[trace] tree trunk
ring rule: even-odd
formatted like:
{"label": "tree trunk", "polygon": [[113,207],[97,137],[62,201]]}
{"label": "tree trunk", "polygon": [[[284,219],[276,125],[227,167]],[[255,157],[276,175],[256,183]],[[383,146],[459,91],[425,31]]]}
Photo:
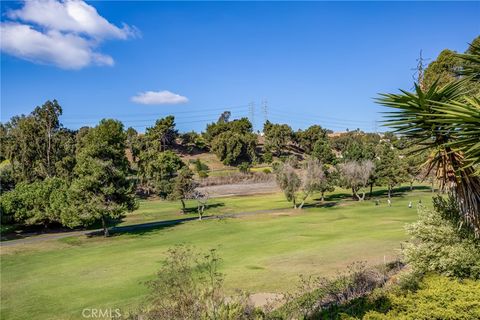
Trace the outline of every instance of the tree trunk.
{"label": "tree trunk", "polygon": [[307,199],[309,195],[307,192],[307,195],[306,193],[302,199],[302,201],[298,208],[301,209],[303,208],[306,198]]}
{"label": "tree trunk", "polygon": [[296,200],[294,196],[293,201],[293,206],[295,210],[297,208],[296,204]]}
{"label": "tree trunk", "polygon": [[371,198],[373,195],[373,183],[371,183],[370,186],[370,190],[369,197]]}
{"label": "tree trunk", "polygon": [[388,189],[388,197],[390,200],[391,196],[391,187],[389,184]]}
{"label": "tree trunk", "polygon": [[363,192],[361,197],[359,197],[359,201],[364,201],[366,193],[364,192]]}
{"label": "tree trunk", "polygon": [[324,192],[321,192],[321,202],[324,202]]}
{"label": "tree trunk", "polygon": [[185,214],[186,208],[185,202],[183,198],[181,199],[182,207],[182,213]]}
{"label": "tree trunk", "polygon": [[410,181],[410,191],[413,191],[413,181]]}
{"label": "tree trunk", "polygon": [[355,197],[359,198],[358,197],[357,193],[354,187],[352,187],[352,196],[355,200]]}
{"label": "tree trunk", "polygon": [[50,161],[51,143],[51,132],[49,125],[47,128],[48,133],[47,134],[47,175],[49,178],[50,174]]}
{"label": "tree trunk", "polygon": [[109,232],[108,228],[106,224],[105,218],[102,214],[102,225],[104,233],[104,237],[108,237],[109,236]]}

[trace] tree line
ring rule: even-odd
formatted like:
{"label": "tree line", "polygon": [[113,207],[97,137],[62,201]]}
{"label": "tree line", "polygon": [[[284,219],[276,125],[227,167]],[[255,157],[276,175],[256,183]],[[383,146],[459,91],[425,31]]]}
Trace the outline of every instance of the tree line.
{"label": "tree line", "polygon": [[[135,195],[155,195],[165,199],[180,200],[184,212],[186,199],[197,199],[199,203],[199,214],[203,212],[205,196],[196,192],[197,184],[190,166],[181,159],[179,152],[213,152],[224,164],[236,166],[246,173],[252,164],[264,162],[275,166],[279,183],[289,200],[295,201],[297,192],[302,189],[301,207],[307,197],[316,191],[323,193],[333,190],[336,185],[347,186],[360,201],[365,197],[359,195],[359,190],[368,185],[384,184],[392,187],[405,180],[409,171],[414,175],[418,163],[411,163],[410,171],[406,169],[398,151],[403,142],[394,135],[381,135],[354,131],[332,138],[328,136],[329,131],[317,125],[295,132],[287,125],[265,122],[262,148],[259,143],[259,135],[253,132],[252,124],[246,117],[230,121],[228,114],[223,113],[217,122],[208,124],[204,133],[189,132],[180,134],[175,126],[174,116],[159,119],[142,134],[131,128],[125,129],[120,120],[104,119],[96,127],[83,127],[78,130],[71,130],[63,127],[60,120],[63,110],[57,101],[53,99],[36,108],[28,115],[15,116],[10,121],[0,124],[0,169],[2,222],[6,224],[43,225],[59,224],[71,228],[101,223],[107,235],[107,224],[120,218],[123,214],[136,208]],[[205,165],[198,160],[193,167],[197,173],[206,175]],[[305,165],[305,176],[299,177],[296,170]],[[292,161],[298,158],[305,161]]]}
{"label": "tree line", "polygon": [[[248,118],[230,120],[231,113],[227,111],[221,114],[217,122],[208,124],[204,132],[179,133],[175,126],[175,119],[172,115],[159,119],[142,134],[131,128],[125,129],[121,121],[106,118],[94,127],[84,127],[74,131],[62,126],[60,120],[63,110],[57,101],[53,100],[35,108],[30,114],[15,116],[5,123],[0,123],[0,207],[2,224],[41,225],[59,224],[70,228],[101,223],[107,233],[107,225],[136,207],[135,195],[156,195],[162,198],[181,201],[184,211],[186,199],[197,198],[199,213],[204,211],[206,196],[195,191],[197,185],[189,165],[183,162],[177,152],[212,152],[226,165],[236,166],[243,172],[248,172],[251,165],[264,162],[274,167],[278,183],[289,200],[301,207],[308,196],[318,191],[322,196],[337,186],[348,188],[357,200],[364,200],[366,189],[378,185],[387,187],[390,195],[396,185],[426,178],[432,183],[437,178],[429,166],[422,166],[430,156],[431,148],[426,147],[419,151],[408,136],[409,132],[401,126],[403,135],[367,133],[356,130],[336,135],[317,124],[296,132],[287,124],[265,122],[261,136],[255,133]],[[445,101],[458,99],[451,95],[460,89],[454,87],[438,93],[439,89],[458,80],[458,70],[469,70],[475,67],[475,48],[479,46],[477,37],[466,52],[469,61],[452,51],[444,50],[419,77],[418,88],[431,99],[440,99],[440,93],[446,96]],[[456,86],[467,89],[470,97],[478,96],[478,80]],[[198,160],[193,167],[199,177],[206,177],[208,168]],[[389,96],[383,103],[394,107],[403,96]],[[476,100],[472,100],[470,110],[475,107]],[[475,151],[474,147],[464,153],[469,154]],[[472,126],[473,135],[478,134]],[[473,123],[476,118],[473,110]]]}

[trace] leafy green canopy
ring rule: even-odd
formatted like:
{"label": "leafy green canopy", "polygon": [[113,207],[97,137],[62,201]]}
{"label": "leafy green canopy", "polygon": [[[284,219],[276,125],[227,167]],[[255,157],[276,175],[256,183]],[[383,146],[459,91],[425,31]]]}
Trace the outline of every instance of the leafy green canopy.
{"label": "leafy green canopy", "polygon": [[106,224],[108,220],[120,217],[124,212],[133,210],[136,206],[134,195],[134,183],[128,178],[129,166],[125,151],[126,134],[123,130],[123,125],[118,120],[104,119],[96,127],[89,130],[81,139],[75,169],[75,177],[70,188],[70,200],[71,210],[79,211],[77,217],[83,224],[101,220],[106,234],[107,234]]}

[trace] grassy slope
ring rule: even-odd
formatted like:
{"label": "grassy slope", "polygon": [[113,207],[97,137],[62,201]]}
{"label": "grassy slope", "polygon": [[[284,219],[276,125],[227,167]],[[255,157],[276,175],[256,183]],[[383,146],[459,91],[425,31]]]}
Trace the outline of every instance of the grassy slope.
{"label": "grassy slope", "polygon": [[[1,270],[1,301],[2,319],[26,319],[34,315],[40,319],[79,319],[83,308],[102,307],[123,307],[136,304],[146,292],[143,282],[153,277],[161,262],[166,249],[178,243],[187,243],[203,249],[217,248],[223,260],[223,270],[226,274],[226,284],[228,288],[241,288],[252,292],[282,290],[292,286],[299,274],[329,274],[355,260],[367,260],[371,263],[379,263],[394,256],[401,240],[405,239],[403,225],[416,219],[416,210],[407,208],[408,201],[422,199],[425,204],[431,195],[426,193],[405,194],[403,198],[394,199],[392,207],[376,206],[370,201],[359,203],[341,201],[337,206],[326,208],[312,208],[297,212],[265,215],[232,219],[193,221],[175,226],[138,233],[124,234],[107,239],[97,238],[76,238],[39,244],[11,252],[3,252]],[[241,197],[221,200],[227,208],[244,211],[281,207],[283,201],[280,194],[266,197]],[[162,202],[142,203],[140,210],[132,215],[139,217],[151,215],[165,218],[170,214],[160,207],[175,205]],[[153,214],[156,208],[163,213]]]}

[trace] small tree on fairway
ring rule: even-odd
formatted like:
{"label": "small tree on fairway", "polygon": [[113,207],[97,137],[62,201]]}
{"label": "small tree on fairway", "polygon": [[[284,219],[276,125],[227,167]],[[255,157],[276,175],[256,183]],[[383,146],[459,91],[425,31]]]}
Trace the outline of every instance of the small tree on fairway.
{"label": "small tree on fairway", "polygon": [[386,185],[388,189],[388,198],[390,198],[393,187],[406,180],[406,172],[404,162],[399,156],[397,151],[390,144],[385,144],[381,149],[378,159],[376,162],[375,171],[377,178],[378,178],[377,183],[381,185]]}
{"label": "small tree on fairway", "polygon": [[410,185],[410,190],[413,190],[413,183],[416,181],[421,181],[425,178],[423,170],[425,164],[429,156],[424,152],[420,154],[414,154],[410,155],[409,152],[413,150],[409,150],[405,152],[404,158],[406,169],[406,173],[408,181]]}
{"label": "small tree on fairway", "polygon": [[202,220],[205,208],[210,197],[208,192],[205,191],[201,192],[197,190],[194,190],[191,195],[191,197],[197,201],[197,213],[198,211],[199,220]]}
{"label": "small tree on fairway", "polygon": [[301,204],[299,206],[300,210],[302,208],[306,199],[314,192],[320,190],[322,183],[327,179],[324,172],[322,163],[317,159],[312,158],[308,160],[306,164],[301,186],[303,193]]}
{"label": "small tree on fairway", "polygon": [[133,210],[136,206],[133,183],[127,178],[129,167],[125,152],[125,145],[126,137],[121,122],[109,119],[103,119],[98,126],[90,130],[82,137],[81,146],[78,152],[75,170],[76,177],[71,184],[72,198],[72,204],[83,222],[87,224],[100,220],[104,231],[104,235],[108,236],[107,224],[109,219],[120,217],[126,211]]}
{"label": "small tree on fairway", "polygon": [[190,198],[195,189],[197,185],[193,179],[193,173],[188,167],[184,167],[178,171],[178,175],[174,179],[173,190],[169,198],[173,200],[180,200],[182,205],[182,213],[185,213],[186,208],[185,203],[186,199]]}
{"label": "small tree on fairway", "polygon": [[339,167],[342,179],[344,186],[351,189],[354,197],[356,197],[359,201],[363,201],[365,197],[365,193],[364,191],[360,197],[359,193],[360,189],[365,187],[368,183],[369,178],[374,168],[373,162],[369,160],[363,161],[349,161],[345,163],[340,164]]}
{"label": "small tree on fairway", "polygon": [[338,180],[338,172],[335,167],[331,166],[324,165],[323,167],[324,175],[324,179],[323,179],[319,182],[318,189],[321,195],[321,202],[325,201],[324,200],[324,196],[325,192],[330,192],[334,191]]}
{"label": "small tree on fairway", "polygon": [[296,208],[296,192],[300,189],[302,182],[300,178],[296,172],[293,166],[287,162],[279,165],[276,171],[276,179],[277,183],[280,188],[284,193],[288,201],[293,202],[293,207]]}

